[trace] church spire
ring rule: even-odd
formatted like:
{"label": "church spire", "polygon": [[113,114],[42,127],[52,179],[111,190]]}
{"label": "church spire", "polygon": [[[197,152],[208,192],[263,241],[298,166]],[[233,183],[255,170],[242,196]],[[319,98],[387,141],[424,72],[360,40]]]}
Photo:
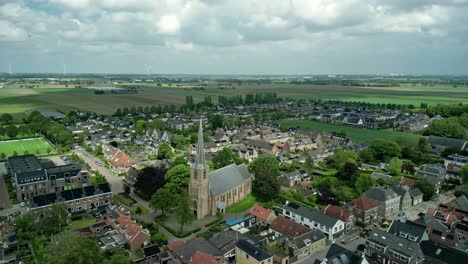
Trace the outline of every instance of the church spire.
{"label": "church spire", "polygon": [[205,151],[203,137],[203,133],[202,120],[200,117],[199,128],[198,137],[197,150],[195,163],[194,165],[195,169],[206,169],[205,155]]}

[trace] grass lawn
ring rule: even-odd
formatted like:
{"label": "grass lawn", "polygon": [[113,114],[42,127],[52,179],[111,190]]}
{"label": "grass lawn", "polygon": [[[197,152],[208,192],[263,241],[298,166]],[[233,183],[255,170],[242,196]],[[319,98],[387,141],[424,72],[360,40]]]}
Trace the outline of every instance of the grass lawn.
{"label": "grass lawn", "polygon": [[32,138],[30,139],[12,140],[4,141],[0,141],[0,153],[5,153],[7,157],[12,155],[16,151],[18,155],[23,155],[27,150],[29,154],[47,154],[47,150],[49,149],[53,151],[53,147],[43,138]]}
{"label": "grass lawn", "polygon": [[315,131],[322,133],[323,132],[340,132],[344,131],[349,138],[355,143],[366,142],[372,141],[373,139],[380,138],[390,140],[396,140],[403,139],[409,143],[416,144],[421,136],[416,134],[402,132],[383,130],[371,129],[357,128],[348,126],[333,124],[324,123],[322,122],[304,119],[288,119],[280,121],[281,127],[298,127]]}
{"label": "grass lawn", "polygon": [[254,206],[256,202],[256,198],[251,194],[250,193],[247,197],[235,204],[227,208],[226,211],[228,213],[238,213],[243,212],[249,209],[253,206]]}
{"label": "grass lawn", "polygon": [[[139,205],[136,204],[131,207],[131,213],[137,215],[144,215],[148,214],[149,210],[144,207],[140,205]],[[140,213],[137,212],[138,208],[140,208]]]}
{"label": "grass lawn", "polygon": [[95,223],[97,221],[93,218],[87,218],[79,220],[72,221],[72,222],[69,227],[69,231],[70,229],[71,231],[83,228],[90,226],[90,225]]}
{"label": "grass lawn", "polygon": [[122,193],[113,196],[113,199],[118,201],[125,205],[130,207],[136,203],[136,201],[132,198]]}

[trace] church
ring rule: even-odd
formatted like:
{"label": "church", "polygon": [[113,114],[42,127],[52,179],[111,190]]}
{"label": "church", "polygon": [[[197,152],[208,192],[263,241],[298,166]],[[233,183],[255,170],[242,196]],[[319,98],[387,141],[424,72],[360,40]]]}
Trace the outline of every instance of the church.
{"label": "church", "polygon": [[207,216],[212,216],[219,212],[223,214],[226,208],[240,201],[246,197],[251,193],[252,179],[252,175],[248,170],[247,165],[243,164],[240,165],[232,164],[211,172],[209,172],[209,168],[205,160],[205,151],[204,147],[202,121],[200,120],[196,155],[195,160],[191,167],[191,173],[189,185],[189,194],[192,200],[194,213],[199,221]]}

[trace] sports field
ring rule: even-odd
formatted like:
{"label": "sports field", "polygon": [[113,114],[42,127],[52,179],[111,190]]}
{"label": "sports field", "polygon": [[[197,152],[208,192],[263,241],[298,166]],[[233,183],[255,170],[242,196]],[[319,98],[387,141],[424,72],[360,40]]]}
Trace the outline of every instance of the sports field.
{"label": "sports field", "polygon": [[287,119],[280,122],[281,127],[295,128],[297,127],[311,130],[322,133],[323,132],[345,132],[347,136],[355,143],[365,142],[369,142],[376,138],[380,138],[389,140],[393,140],[407,143],[412,144],[416,144],[421,136],[416,134],[401,132],[385,130],[368,129],[358,128],[347,126],[342,125],[330,124],[304,119]]}
{"label": "sports field", "polygon": [[52,146],[43,138],[29,138],[31,139],[12,140],[4,141],[0,141],[0,154],[5,152],[6,157],[11,156],[16,151],[18,155],[23,155],[26,151],[30,154],[46,154],[49,149],[52,151],[54,150]]}

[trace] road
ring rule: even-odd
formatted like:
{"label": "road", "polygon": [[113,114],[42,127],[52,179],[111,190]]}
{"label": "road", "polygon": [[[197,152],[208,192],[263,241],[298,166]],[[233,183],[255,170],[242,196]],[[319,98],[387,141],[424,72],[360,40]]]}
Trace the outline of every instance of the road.
{"label": "road", "polygon": [[114,194],[122,193],[124,191],[123,186],[123,178],[119,176],[110,170],[102,166],[97,165],[96,162],[97,162],[102,165],[102,161],[100,159],[96,158],[89,153],[84,149],[80,147],[73,149],[73,152],[76,154],[86,162],[91,168],[91,169],[99,171],[101,175],[105,176],[105,177],[107,181],[110,185],[113,195]]}
{"label": "road", "polygon": [[405,211],[409,220],[414,220],[418,218],[418,214],[421,213],[427,213],[428,209],[431,208],[436,208],[440,203],[445,204],[455,199],[455,197],[452,190],[448,192],[439,194],[437,198],[427,201],[421,203]]}

